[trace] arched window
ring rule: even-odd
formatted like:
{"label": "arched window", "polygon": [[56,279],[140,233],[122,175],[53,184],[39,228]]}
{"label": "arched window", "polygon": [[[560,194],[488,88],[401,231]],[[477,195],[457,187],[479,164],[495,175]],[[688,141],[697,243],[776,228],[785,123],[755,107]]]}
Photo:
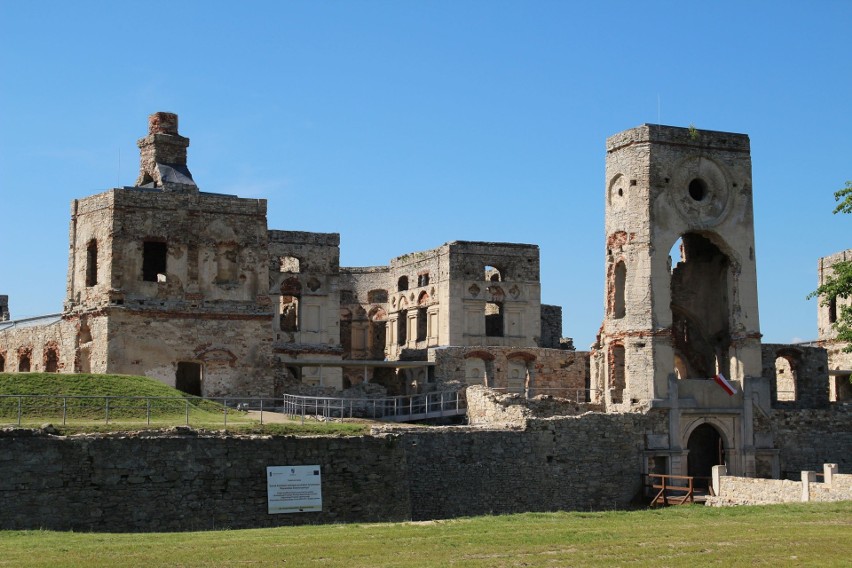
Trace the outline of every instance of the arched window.
{"label": "arched window", "polygon": [[498,268],[488,265],[486,265],[484,269],[484,275],[485,281],[496,282],[502,281],[502,276],[501,272]]}
{"label": "arched window", "polygon": [[29,353],[24,353],[19,356],[19,360],[18,371],[21,372],[30,372],[31,366],[31,362]]}
{"label": "arched window", "polygon": [[775,361],[776,383],[776,401],[796,401],[798,393],[798,378],[797,373],[801,357],[800,353],[793,349],[782,349],[777,352]]}
{"label": "arched window", "polygon": [[408,279],[407,276],[402,276],[398,279],[398,283],[397,287],[398,291],[407,291],[409,287]]}

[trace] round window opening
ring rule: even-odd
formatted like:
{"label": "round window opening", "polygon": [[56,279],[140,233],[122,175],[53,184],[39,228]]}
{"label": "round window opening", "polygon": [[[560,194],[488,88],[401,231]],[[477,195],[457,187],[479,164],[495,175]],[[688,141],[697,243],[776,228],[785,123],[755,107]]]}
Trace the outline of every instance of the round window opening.
{"label": "round window opening", "polygon": [[698,201],[702,201],[707,194],[707,184],[703,180],[699,178],[695,178],[689,183],[688,190],[690,196],[693,200]]}

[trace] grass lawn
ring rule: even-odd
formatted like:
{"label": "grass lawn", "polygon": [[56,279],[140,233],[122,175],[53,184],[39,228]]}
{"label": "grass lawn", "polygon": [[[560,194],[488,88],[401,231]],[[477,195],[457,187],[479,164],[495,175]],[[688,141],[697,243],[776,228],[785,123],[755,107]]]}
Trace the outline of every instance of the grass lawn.
{"label": "grass lawn", "polygon": [[[20,424],[24,427],[37,427],[45,423],[51,423],[63,434],[86,432],[109,432],[169,427],[188,424],[193,428],[226,429],[236,432],[281,435],[315,434],[322,435],[361,435],[369,430],[369,425],[354,423],[324,422],[294,420],[261,425],[260,421],[232,408],[228,408],[226,425],[225,407],[218,402],[191,397],[158,381],[147,377],[119,375],[34,373],[0,373],[0,395],[33,395],[28,397],[0,397],[0,426],[17,426],[20,412]],[[107,412],[106,397],[138,397],[134,398],[110,398]]]}
{"label": "grass lawn", "polygon": [[29,567],[83,566],[87,567],[234,566],[327,566],[331,567],[454,566],[498,567],[509,566],[708,566],[849,566],[852,559],[852,502],[841,503],[728,508],[716,509],[697,505],[656,510],[589,513],[538,513],[417,523],[328,525],[251,530],[152,534],[91,534],[32,531],[0,532],[0,566]]}

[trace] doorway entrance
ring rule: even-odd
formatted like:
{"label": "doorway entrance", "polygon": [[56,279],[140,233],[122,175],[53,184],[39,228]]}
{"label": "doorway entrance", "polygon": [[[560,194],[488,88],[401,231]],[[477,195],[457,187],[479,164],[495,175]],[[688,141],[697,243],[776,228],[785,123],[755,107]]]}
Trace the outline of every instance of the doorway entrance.
{"label": "doorway entrance", "polygon": [[725,455],[723,439],[718,430],[712,425],[706,423],[700,425],[691,433],[687,445],[688,452],[687,463],[688,475],[696,478],[694,484],[696,488],[707,489],[709,480],[712,474],[712,466],[725,464]]}
{"label": "doorway entrance", "polygon": [[202,369],[200,363],[190,362],[179,362],[177,365],[175,388],[192,396],[202,396],[201,379],[202,381]]}

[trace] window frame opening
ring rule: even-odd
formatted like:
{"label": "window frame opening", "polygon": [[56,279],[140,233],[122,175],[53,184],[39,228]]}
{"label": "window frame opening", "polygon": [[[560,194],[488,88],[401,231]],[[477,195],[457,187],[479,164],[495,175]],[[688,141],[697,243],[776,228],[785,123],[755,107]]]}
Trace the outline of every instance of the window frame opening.
{"label": "window frame opening", "polygon": [[623,319],[626,314],[626,291],[627,269],[626,264],[622,259],[615,264],[613,278],[613,284],[614,288],[613,295],[613,319]]}
{"label": "window frame opening", "polygon": [[484,318],[485,316],[485,337],[505,337],[505,313],[504,306],[502,301],[498,302],[491,301],[485,303]]}
{"label": "window frame opening", "polygon": [[148,282],[159,282],[158,274],[166,275],[167,271],[168,244],[164,241],[158,240],[147,240],[143,242],[142,276],[142,280]]}
{"label": "window frame opening", "polygon": [[98,247],[96,239],[93,239],[88,242],[86,249],[85,286],[90,287],[97,285],[98,281],[98,268],[97,264],[98,258]]}

